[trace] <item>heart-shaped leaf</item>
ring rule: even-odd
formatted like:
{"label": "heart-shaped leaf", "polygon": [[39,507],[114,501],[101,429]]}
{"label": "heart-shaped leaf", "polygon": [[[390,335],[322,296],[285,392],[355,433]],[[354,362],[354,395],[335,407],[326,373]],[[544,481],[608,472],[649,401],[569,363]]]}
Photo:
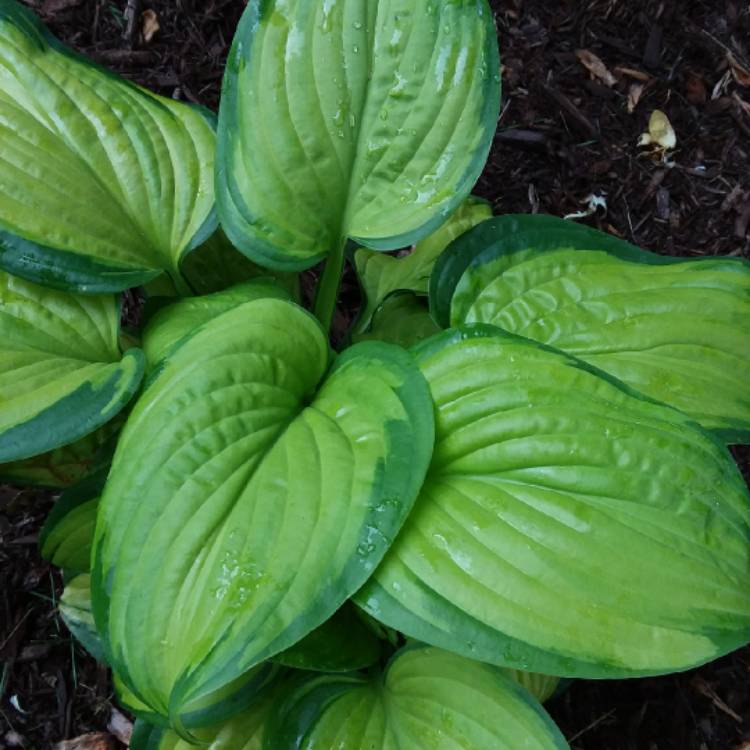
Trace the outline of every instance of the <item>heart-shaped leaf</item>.
{"label": "heart-shaped leaf", "polygon": [[603,677],[647,675],[684,669],[727,653],[750,640],[750,500],[744,481],[726,448],[680,412],[645,398],[579,360],[490,326],[477,325],[441,333],[417,347],[418,361],[430,385],[436,408],[436,443],[431,467],[413,512],[377,572],[356,597],[371,615],[412,637],[476,658],[505,666],[564,676]]}
{"label": "heart-shaped leaf", "polygon": [[432,750],[517,750],[521,748],[540,750],[568,748],[567,743],[542,708],[529,694],[497,668],[432,648],[417,646],[403,649],[392,660],[383,676],[370,679],[355,677],[318,677],[304,683],[284,699],[269,718],[266,729],[266,746],[275,750],[328,750],[332,748],[367,748],[371,750],[397,750],[403,748],[428,748]]}
{"label": "heart-shaped leaf", "polygon": [[110,660],[134,694],[155,712],[170,717],[178,729],[183,708],[293,644],[328,619],[374,570],[411,508],[429,462],[433,438],[432,408],[427,385],[409,353],[390,345],[369,341],[346,350],[328,373],[329,347],[318,322],[289,301],[265,299],[247,303],[213,319],[168,357],[134,409],[123,432],[99,510],[94,555],[94,604],[98,627],[106,636]]}
{"label": "heart-shaped leaf", "polygon": [[122,356],[119,346],[119,307],[114,296],[77,296],[51,290],[0,271],[0,462],[21,460],[78,440],[110,420],[125,406],[139,386],[143,371],[143,355],[139,349],[130,349]]}
{"label": "heart-shaped leaf", "polygon": [[427,295],[429,280],[436,260],[452,241],[479,223],[492,217],[491,206],[482,199],[471,196],[453,213],[449,220],[433,233],[416,244],[408,255],[398,258],[364,248],[357,249],[354,256],[355,265],[365,301],[363,308],[358,317],[356,331],[367,330],[377,309],[396,291],[409,291],[423,295]]}
{"label": "heart-shaped leaf", "polygon": [[654,255],[601,232],[552,217],[530,216],[505,216],[488,221],[457,240],[437,263],[430,293],[433,314],[444,326],[483,321],[563,350],[609,373],[647,395],[682,410],[729,442],[744,442],[750,440],[750,391],[746,385],[750,366],[750,262],[735,258],[687,259]]}
{"label": "heart-shaped leaf", "polygon": [[50,35],[31,12],[12,0],[1,0],[0,11],[0,267],[34,281],[66,290],[92,292],[117,291],[144,283],[165,270],[178,280],[180,262],[184,254],[214,229],[213,164],[215,140],[210,113],[153,94],[109,73],[71,52]]}
{"label": "heart-shaped leaf", "polygon": [[331,253],[341,253],[347,236],[368,247],[396,250],[434,231],[468,195],[486,160],[498,116],[500,80],[496,32],[487,0],[461,0],[437,3],[432,0],[398,0],[388,3],[365,0],[272,0],[248,4],[229,57],[220,112],[217,163],[217,201],[223,227],[239,250],[263,266],[280,269],[306,269]]}

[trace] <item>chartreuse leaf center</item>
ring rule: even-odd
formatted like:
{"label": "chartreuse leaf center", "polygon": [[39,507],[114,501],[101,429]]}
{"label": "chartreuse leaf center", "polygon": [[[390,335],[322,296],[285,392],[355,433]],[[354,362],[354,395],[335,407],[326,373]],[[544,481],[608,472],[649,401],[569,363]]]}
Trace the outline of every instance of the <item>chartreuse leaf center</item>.
{"label": "chartreuse leaf center", "polygon": [[124,430],[99,510],[94,554],[93,597],[97,625],[105,637],[109,657],[128,688],[150,709],[179,723],[185,706],[236,678],[252,666],[286,649],[331,616],[372,572],[406,517],[426,470],[432,446],[432,410],[426,384],[409,354],[391,345],[370,342],[350,349],[329,369],[329,347],[317,321],[289,302],[262,298],[215,317],[163,360]]}
{"label": "chartreuse leaf center", "polygon": [[601,232],[552,217],[506,216],[489,220],[457,240],[441,258],[432,279],[431,302],[433,313],[443,324],[488,323],[566,351],[607,372],[641,392],[680,409],[729,442],[745,442],[750,434],[750,393],[746,386],[746,374],[750,369],[750,263],[738,258],[687,259],[654,255]]}
{"label": "chartreuse leaf center", "polygon": [[487,156],[499,106],[498,46],[491,14],[485,0],[464,0],[445,3],[393,1],[294,0],[250,3],[241,22],[228,63],[220,115],[217,166],[217,199],[223,226],[236,245],[251,258],[268,267],[298,269],[309,267],[332,253],[339,253],[347,236],[369,247],[391,249],[406,245],[440,225],[469,192]]}
{"label": "chartreuse leaf center", "polygon": [[283,693],[276,709],[269,718],[264,732],[266,745],[277,750],[329,750],[333,748],[370,748],[374,750],[409,750],[413,748],[484,750],[509,750],[521,747],[537,750],[568,747],[562,736],[537,702],[499,669],[433,648],[416,646],[403,649],[393,657],[384,674],[367,679],[360,677],[320,677],[307,680]]}
{"label": "chartreuse leaf center", "polygon": [[377,572],[355,597],[372,616],[408,635],[494,664],[564,676],[603,677],[644,675],[686,669],[738,648],[750,638],[750,598],[746,581],[750,562],[750,505],[747,488],[728,451],[682,413],[649,400],[580,361],[490,326],[469,326],[435,336],[415,349],[436,405],[436,443],[430,470],[412,514]]}
{"label": "chartreuse leaf center", "polygon": [[84,437],[116,416],[137,390],[143,374],[143,355],[139,349],[130,349],[123,356],[119,346],[119,305],[113,295],[78,296],[55,291],[0,271],[0,462],[18,461],[55,449]]}
{"label": "chartreuse leaf center", "polygon": [[166,270],[180,284],[179,266],[183,255],[214,228],[213,197],[214,132],[209,112],[154,95],[94,65],[61,45],[28,10],[10,0],[0,3],[0,133],[0,266],[17,275],[62,289],[90,292],[118,291],[144,283]]}

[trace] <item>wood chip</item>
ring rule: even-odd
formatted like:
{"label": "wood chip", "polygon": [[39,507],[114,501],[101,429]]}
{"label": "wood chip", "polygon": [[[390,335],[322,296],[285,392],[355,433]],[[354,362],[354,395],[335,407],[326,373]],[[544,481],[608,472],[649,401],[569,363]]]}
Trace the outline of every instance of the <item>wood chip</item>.
{"label": "wood chip", "polygon": [[711,700],[715,707],[739,723],[743,723],[743,718],[733,710],[720,698],[712,687],[702,678],[696,676],[691,682],[694,688],[700,693]]}
{"label": "wood chip", "polygon": [[80,6],[84,0],[45,0],[41,9],[41,13],[46,16],[53,15],[59,12],[71,9]]}
{"label": "wood chip", "polygon": [[732,76],[737,84],[744,87],[750,87],[750,70],[741,64],[730,51],[727,55],[727,60]]}
{"label": "wood chip", "polygon": [[614,69],[617,74],[638,80],[645,83],[651,80],[651,76],[647,73],[633,68],[622,66],[618,66]]}
{"label": "wood chip", "polygon": [[702,75],[692,72],[688,73],[685,85],[686,91],[686,97],[689,102],[694,105],[702,105],[706,103],[708,99],[708,92],[706,83]]}
{"label": "wood chip", "polygon": [[597,78],[609,87],[614,86],[618,81],[607,68],[603,61],[591,51],[584,49],[578,49],[575,53],[579,60],[590,73],[593,78]]}

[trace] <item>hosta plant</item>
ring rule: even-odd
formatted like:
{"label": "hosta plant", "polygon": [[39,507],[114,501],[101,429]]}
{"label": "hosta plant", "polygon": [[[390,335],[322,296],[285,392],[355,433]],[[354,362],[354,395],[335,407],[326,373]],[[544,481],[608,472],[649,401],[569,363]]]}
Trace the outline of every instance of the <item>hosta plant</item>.
{"label": "hosta plant", "polygon": [[[219,115],[156,96],[99,68],[66,49],[14,0],[0,0],[0,477],[64,490],[41,534],[41,553],[65,572],[61,616],[86,648],[110,665],[119,702],[138,718],[133,748],[178,748],[195,743],[230,749],[561,748],[566,743],[541,706],[564,678],[634,677],[683,670],[724,654],[750,641],[750,505],[747,488],[726,446],[747,438],[750,425],[750,268],[742,259],[665,259],[598,231],[547,216],[492,217],[491,207],[469,194],[488,155],[499,109],[499,63],[494,23],[486,0],[250,0],[230,53]],[[346,260],[358,274],[364,304],[349,331],[329,335]],[[323,263],[311,312],[302,305],[298,274]],[[121,327],[120,292],[135,287],[145,306]]]}

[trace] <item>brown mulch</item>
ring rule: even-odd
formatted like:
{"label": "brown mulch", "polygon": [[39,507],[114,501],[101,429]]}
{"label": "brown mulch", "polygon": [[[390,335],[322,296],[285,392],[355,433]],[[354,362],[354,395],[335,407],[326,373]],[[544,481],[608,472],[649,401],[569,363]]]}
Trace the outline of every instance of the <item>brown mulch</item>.
{"label": "brown mulch", "polygon": [[[504,67],[504,104],[495,145],[477,191],[493,202],[496,213],[535,211],[563,215],[585,211],[595,196],[600,204],[586,221],[647,248],[677,255],[750,254],[750,7],[745,0],[580,0],[576,2],[537,0],[493,2],[500,32]],[[61,739],[106,729],[113,699],[107,673],[75,645],[54,610],[62,581],[36,553],[36,536],[53,499],[48,493],[0,487],[0,748],[48,748]],[[655,679],[575,683],[549,706],[575,750],[748,750],[750,746],[750,647],[695,671]],[[245,3],[240,0],[40,0],[31,3],[61,39],[107,66],[163,94],[216,108],[227,47]],[[655,108],[666,113],[677,135],[677,147],[668,160],[636,145]],[[145,10],[154,10],[160,29],[148,43],[142,38]],[[590,75],[581,58],[592,64],[591,52],[605,65]],[[738,448],[735,454],[748,475],[748,450]],[[348,280],[344,300],[353,308],[354,283]]]}

